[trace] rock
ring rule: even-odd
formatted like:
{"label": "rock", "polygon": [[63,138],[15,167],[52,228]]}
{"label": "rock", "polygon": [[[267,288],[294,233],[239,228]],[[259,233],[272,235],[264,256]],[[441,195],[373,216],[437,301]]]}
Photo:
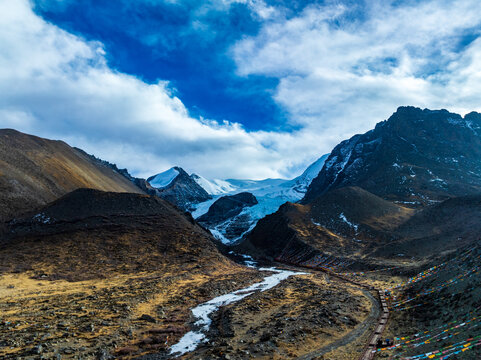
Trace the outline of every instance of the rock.
{"label": "rock", "polygon": [[143,321],[152,322],[150,323],[155,323],[157,322],[156,319],[149,315],[145,314],[143,314],[139,319],[139,320]]}
{"label": "rock", "polygon": [[124,333],[127,337],[132,338],[133,336],[133,332],[131,328],[129,328],[125,330]]}
{"label": "rock", "polygon": [[122,347],[117,349],[116,351],[116,355],[128,355],[133,353],[136,352],[136,348],[126,346],[128,347]]}
{"label": "rock", "polygon": [[34,346],[31,351],[34,354],[42,354],[42,353],[44,350],[42,346],[43,345],[36,345],[38,346]]}
{"label": "rock", "polygon": [[209,227],[217,225],[227,220],[240,214],[245,207],[250,207],[259,203],[253,194],[247,192],[243,192],[238,194],[229,196],[223,196],[214,202],[210,207],[207,213],[198,218],[198,221],[202,224]]}
{"label": "rock", "polygon": [[65,354],[69,355],[74,353],[75,351],[74,349],[70,348],[65,348],[61,351]]}
{"label": "rock", "polygon": [[261,335],[260,340],[262,342],[266,342],[270,340],[272,336],[269,332],[265,332]]}
{"label": "rock", "polygon": [[97,359],[98,360],[108,360],[112,357],[108,354],[110,353],[104,348],[102,348],[98,350],[96,355]]}

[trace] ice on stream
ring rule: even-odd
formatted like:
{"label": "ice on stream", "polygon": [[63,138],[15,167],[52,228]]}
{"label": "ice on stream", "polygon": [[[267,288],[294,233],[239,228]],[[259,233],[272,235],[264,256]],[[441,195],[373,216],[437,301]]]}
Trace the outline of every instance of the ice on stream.
{"label": "ice on stream", "polygon": [[257,292],[262,292],[271,289],[291,276],[298,275],[304,275],[308,273],[276,269],[277,268],[260,268],[259,271],[265,271],[274,272],[274,274],[265,277],[263,281],[225,295],[219,296],[209,301],[199,305],[191,310],[196,320],[194,324],[197,330],[190,331],[181,338],[179,342],[171,347],[170,354],[182,355],[196,349],[199,344],[208,341],[205,333],[208,331],[212,321],[208,316],[218,310],[221,306],[225,306],[238,301]]}

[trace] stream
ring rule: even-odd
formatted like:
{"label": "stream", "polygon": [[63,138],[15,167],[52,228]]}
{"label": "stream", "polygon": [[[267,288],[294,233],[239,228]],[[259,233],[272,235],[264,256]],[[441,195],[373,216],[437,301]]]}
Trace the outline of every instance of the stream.
{"label": "stream", "polygon": [[196,349],[199,344],[209,341],[205,334],[206,334],[212,322],[209,315],[217,311],[221,306],[225,306],[238,301],[257,292],[262,292],[270,289],[274,287],[291,276],[298,275],[304,275],[308,273],[276,269],[277,268],[259,268],[258,271],[265,271],[274,272],[274,274],[267,276],[260,282],[239,290],[223,295],[217,297],[207,302],[201,304],[191,310],[196,320],[194,326],[197,330],[190,331],[181,338],[178,343],[172,346],[170,350],[170,354],[174,354],[179,356],[192,351]]}

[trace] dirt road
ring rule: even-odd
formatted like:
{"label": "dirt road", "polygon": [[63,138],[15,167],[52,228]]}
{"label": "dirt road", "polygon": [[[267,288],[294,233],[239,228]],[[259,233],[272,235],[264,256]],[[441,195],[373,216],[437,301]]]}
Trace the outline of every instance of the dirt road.
{"label": "dirt road", "polygon": [[337,349],[345,346],[349,344],[358,339],[373,325],[376,324],[380,314],[380,305],[377,299],[366,289],[362,289],[363,294],[370,300],[372,304],[371,311],[368,317],[353,330],[343,337],[334,342],[315,351],[297,358],[299,360],[307,360],[314,359],[330,352]]}

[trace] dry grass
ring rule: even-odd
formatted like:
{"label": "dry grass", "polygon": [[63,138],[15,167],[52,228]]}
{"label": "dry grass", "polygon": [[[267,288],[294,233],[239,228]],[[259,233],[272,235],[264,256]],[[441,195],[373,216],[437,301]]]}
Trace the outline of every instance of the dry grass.
{"label": "dry grass", "polygon": [[[190,313],[189,309],[198,303],[209,299],[219,292],[228,292],[260,278],[256,273],[241,267],[220,265],[207,269],[201,273],[187,266],[182,270],[175,268],[165,268],[160,271],[113,275],[106,279],[100,279],[72,282],[61,280],[52,281],[31,279],[32,273],[5,274],[0,277],[0,342],[8,345],[0,348],[0,358],[12,359],[21,358],[28,359],[37,356],[32,350],[41,345],[43,356],[53,356],[58,353],[64,358],[73,358],[81,354],[84,358],[95,358],[103,350],[113,353],[122,352],[122,348],[127,346],[131,349],[129,355],[160,351],[175,342],[188,328]],[[144,313],[155,319],[156,323],[138,320]],[[167,330],[159,342],[159,336],[152,336],[152,330]]]}

